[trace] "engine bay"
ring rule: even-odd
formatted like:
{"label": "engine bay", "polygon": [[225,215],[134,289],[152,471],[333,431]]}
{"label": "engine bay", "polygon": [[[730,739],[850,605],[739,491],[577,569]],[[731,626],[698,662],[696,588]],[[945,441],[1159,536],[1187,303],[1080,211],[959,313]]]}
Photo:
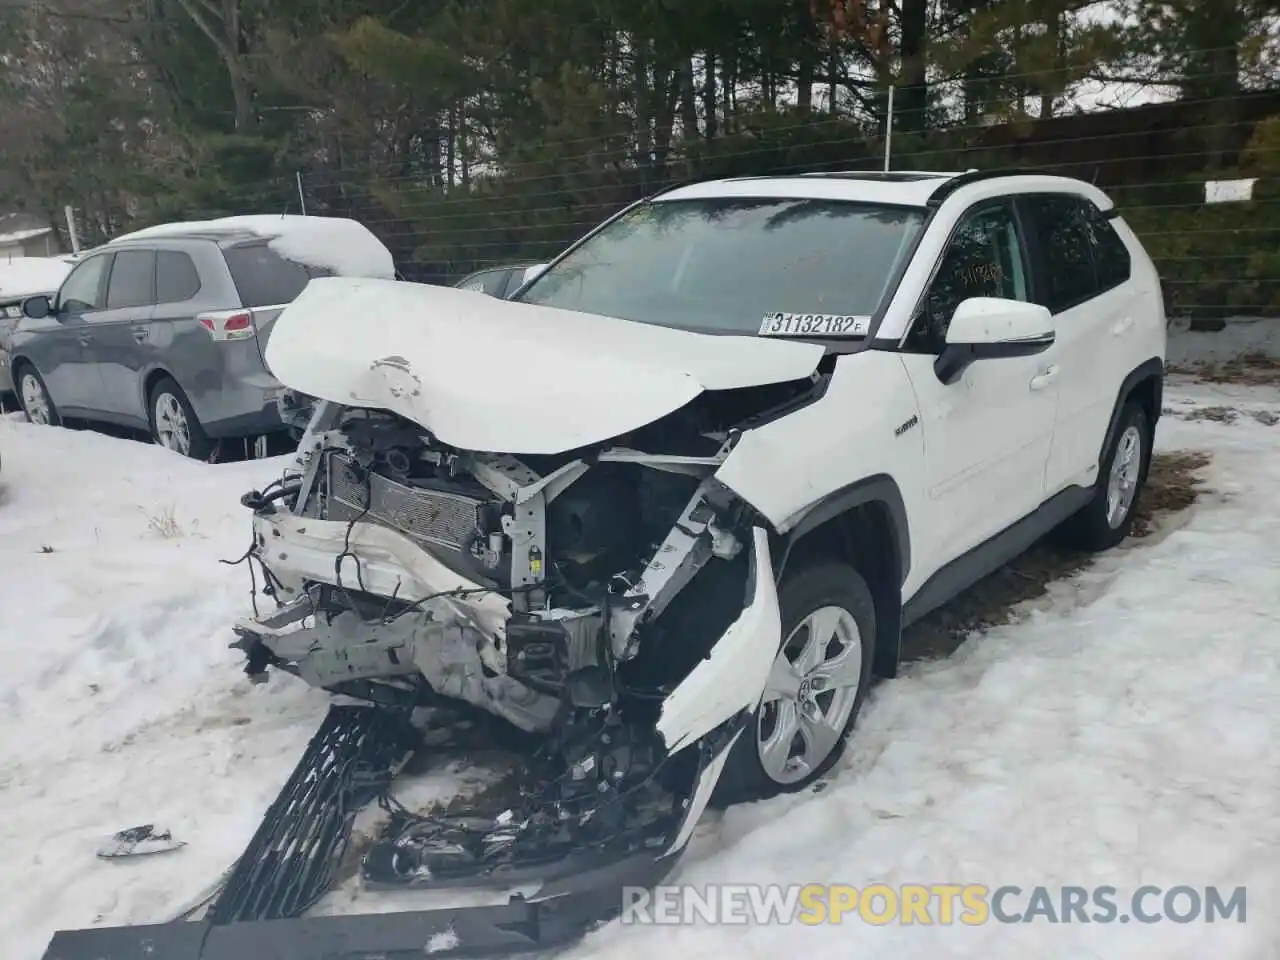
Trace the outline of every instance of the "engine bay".
{"label": "engine bay", "polygon": [[[637,560],[657,547],[699,485],[696,472],[668,472],[639,463],[598,462],[588,471],[582,458],[540,458],[537,468],[513,458],[445,451],[411,423],[390,413],[357,411],[347,415],[338,427],[349,453],[330,449],[324,483],[314,491],[316,516],[347,521],[360,516],[389,525],[431,549],[458,573],[496,590],[508,592],[518,585],[539,583],[550,606],[580,605],[588,595],[598,599],[614,574],[638,573]],[[522,528],[537,528],[536,508],[516,499],[548,477],[557,477],[567,485],[545,500],[540,533]],[[527,554],[516,559],[514,547],[524,533],[533,539]]]}
{"label": "engine bay", "polygon": [[[818,377],[761,387],[704,393],[670,415],[606,443],[553,455],[514,455],[456,449],[440,442],[424,427],[391,411],[318,402],[300,444],[295,474],[276,493],[245,498],[255,510],[255,557],[280,610],[237,627],[251,677],[279,667],[323,688],[364,698],[446,696],[479,706],[527,731],[547,731],[562,723],[563,709],[615,709],[647,712],[698,663],[741,610],[747,576],[743,549],[750,508],[713,477],[746,427],[810,398],[821,383]],[[681,595],[695,576],[707,589]],[[285,516],[299,524],[289,532],[278,525]]]}

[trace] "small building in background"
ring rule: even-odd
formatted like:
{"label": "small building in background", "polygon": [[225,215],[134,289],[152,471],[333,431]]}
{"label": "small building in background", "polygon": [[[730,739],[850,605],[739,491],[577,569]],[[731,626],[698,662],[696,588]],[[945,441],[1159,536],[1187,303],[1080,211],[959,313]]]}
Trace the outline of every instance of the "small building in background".
{"label": "small building in background", "polygon": [[64,252],[56,232],[48,221],[36,215],[25,213],[0,214],[0,263],[13,258],[55,256]]}

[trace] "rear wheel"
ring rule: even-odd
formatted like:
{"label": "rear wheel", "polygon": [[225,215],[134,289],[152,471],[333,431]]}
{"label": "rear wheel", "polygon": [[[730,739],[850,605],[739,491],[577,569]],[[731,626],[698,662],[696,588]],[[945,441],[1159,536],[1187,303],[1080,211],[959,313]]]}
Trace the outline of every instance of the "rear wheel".
{"label": "rear wheel", "polygon": [[20,404],[29,422],[40,425],[60,425],[61,419],[38,372],[28,364],[23,364],[18,371],[16,387]]}
{"label": "rear wheel", "polygon": [[1116,433],[1105,454],[1092,498],[1081,511],[1069,520],[1064,531],[1072,545],[1090,552],[1103,551],[1116,546],[1126,538],[1132,530],[1140,495],[1146,481],[1152,450],[1152,435],[1150,423],[1145,410],[1137,401],[1129,400],[1122,409]]}
{"label": "rear wheel", "polygon": [[796,570],[785,578],[779,591],[784,641],[778,654],[761,705],[732,750],[712,799],[717,807],[801,790],[826,774],[838,760],[870,686],[876,626],[873,598],[863,578],[849,565],[830,563]]}
{"label": "rear wheel", "polygon": [[149,400],[152,435],[156,443],[180,455],[200,460],[207,460],[213,451],[213,443],[205,433],[192,407],[177,383],[168,377],[162,377],[153,388]]}

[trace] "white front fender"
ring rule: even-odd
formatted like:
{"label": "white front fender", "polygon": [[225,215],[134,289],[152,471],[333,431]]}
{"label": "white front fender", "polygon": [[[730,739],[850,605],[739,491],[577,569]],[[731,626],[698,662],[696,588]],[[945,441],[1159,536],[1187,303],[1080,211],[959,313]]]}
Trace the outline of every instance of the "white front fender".
{"label": "white front fender", "polygon": [[700,662],[663,702],[657,728],[671,755],[691,744],[743,710],[755,710],[760,704],[768,677],[781,645],[781,619],[767,530],[755,526],[750,573],[753,583],[751,600],[737,619],[713,646],[708,657]]}

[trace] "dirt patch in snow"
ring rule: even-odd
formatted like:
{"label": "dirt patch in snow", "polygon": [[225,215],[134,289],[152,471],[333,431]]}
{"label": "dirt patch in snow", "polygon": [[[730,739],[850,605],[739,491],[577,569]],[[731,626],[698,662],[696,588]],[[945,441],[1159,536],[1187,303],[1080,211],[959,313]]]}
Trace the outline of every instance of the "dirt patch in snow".
{"label": "dirt patch in snow", "polygon": [[1201,472],[1210,463],[1211,457],[1202,451],[1178,451],[1155,454],[1135,520],[1132,537],[1145,538],[1153,533],[1161,520],[1189,508],[1206,489]]}
{"label": "dirt patch in snow", "polygon": [[1188,410],[1165,409],[1164,413],[1186,421],[1210,421],[1233,424],[1243,417],[1251,419],[1265,426],[1275,426],[1280,423],[1280,412],[1269,410],[1260,410],[1244,411],[1228,406],[1214,406],[1210,407],[1198,407]]}
{"label": "dirt patch in snow", "polygon": [[1280,359],[1257,350],[1226,361],[1208,361],[1167,365],[1167,373],[1182,374],[1206,381],[1250,385],[1272,385],[1280,383]]}
{"label": "dirt patch in snow", "polygon": [[[1093,556],[1065,547],[1057,537],[1048,537],[1013,561],[903,632],[903,660],[937,659],[951,655],[972,632],[1012,621],[1016,605],[1043,596],[1051,582],[1076,574],[1091,564]],[[1164,521],[1192,505],[1205,488],[1198,474],[1209,462],[1209,456],[1194,450],[1155,454],[1139,504],[1131,537],[1139,539],[1152,535]]]}

